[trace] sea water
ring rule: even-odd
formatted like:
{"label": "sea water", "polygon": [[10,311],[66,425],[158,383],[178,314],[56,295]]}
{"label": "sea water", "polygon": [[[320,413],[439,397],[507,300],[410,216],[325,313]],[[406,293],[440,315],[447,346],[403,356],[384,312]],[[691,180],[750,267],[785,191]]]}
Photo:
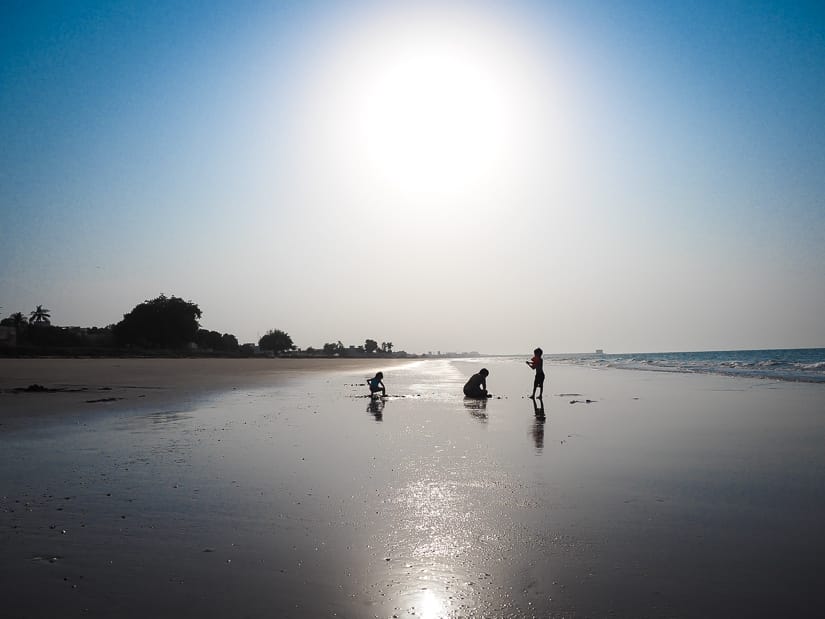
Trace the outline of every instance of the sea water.
{"label": "sea water", "polygon": [[610,368],[666,372],[699,373],[788,381],[825,383],[825,348],[808,348],[804,349],[784,349],[643,353],[545,355],[546,362],[600,368]]}

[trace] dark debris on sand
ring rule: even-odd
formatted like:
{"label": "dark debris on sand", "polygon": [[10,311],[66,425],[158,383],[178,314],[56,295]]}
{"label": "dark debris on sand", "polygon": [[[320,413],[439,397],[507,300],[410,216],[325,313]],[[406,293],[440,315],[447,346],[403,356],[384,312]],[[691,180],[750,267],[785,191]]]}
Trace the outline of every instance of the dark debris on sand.
{"label": "dark debris on sand", "polygon": [[69,392],[80,392],[89,390],[85,387],[73,388],[66,387],[62,388],[49,388],[39,384],[32,384],[27,387],[19,387],[9,390],[14,393],[46,393]]}

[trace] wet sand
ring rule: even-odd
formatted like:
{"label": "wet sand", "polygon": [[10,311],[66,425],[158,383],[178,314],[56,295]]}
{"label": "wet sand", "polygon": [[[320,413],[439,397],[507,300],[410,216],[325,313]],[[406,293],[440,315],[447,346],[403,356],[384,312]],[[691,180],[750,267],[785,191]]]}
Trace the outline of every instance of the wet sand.
{"label": "wet sand", "polygon": [[[5,616],[240,617],[702,617],[815,615],[825,582],[825,449],[824,386],[714,377],[549,366],[543,414],[527,397],[532,375],[522,362],[429,360],[384,367],[390,398],[383,402],[364,398],[364,367],[324,367],[321,371],[291,370],[253,380],[217,377],[188,387],[186,398],[114,402],[118,407],[104,412],[80,402],[68,414],[45,414],[0,433],[0,591]],[[460,385],[482,363],[491,370],[488,386],[499,397],[484,403],[464,400]],[[53,383],[96,385],[101,381],[81,376]],[[10,397],[69,397],[66,393],[6,395]]]}
{"label": "wet sand", "polygon": [[[224,359],[216,358],[194,359],[148,359],[144,358],[106,359],[75,359],[41,358],[37,359],[0,359],[0,431],[41,421],[40,417],[119,411],[140,409],[155,410],[172,407],[191,407],[225,391],[247,387],[261,387],[279,384],[300,373],[349,369],[367,371],[376,367],[375,361],[366,359]],[[381,368],[406,363],[399,359],[381,360]],[[43,387],[44,391],[32,390],[32,386]]]}

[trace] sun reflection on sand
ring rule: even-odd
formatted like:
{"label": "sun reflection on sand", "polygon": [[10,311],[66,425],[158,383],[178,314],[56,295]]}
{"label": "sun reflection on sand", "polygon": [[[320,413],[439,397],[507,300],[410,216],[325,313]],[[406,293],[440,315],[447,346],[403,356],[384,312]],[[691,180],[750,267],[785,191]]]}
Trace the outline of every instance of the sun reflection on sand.
{"label": "sun reflection on sand", "polygon": [[454,399],[461,395],[461,386],[465,378],[450,360],[429,360],[425,362],[412,363],[407,366],[397,369],[393,372],[403,381],[403,375],[408,374],[415,378],[407,386],[409,391],[426,399],[447,400]]}
{"label": "sun reflection on sand", "polygon": [[471,547],[470,527],[466,526],[470,515],[459,513],[457,507],[458,499],[454,484],[429,480],[423,480],[410,485],[400,500],[408,507],[407,512],[413,521],[409,523],[409,528],[419,534],[413,549],[413,556],[425,558],[440,557],[453,557]]}
{"label": "sun reflection on sand", "polygon": [[501,528],[511,524],[494,517],[495,527],[488,526],[491,509],[496,510],[484,500],[488,489],[503,480],[466,478],[466,471],[442,469],[439,476],[429,475],[422,471],[422,479],[411,482],[398,490],[392,502],[393,523],[386,540],[389,553],[387,579],[379,585],[383,590],[394,589],[393,612],[399,617],[421,617],[430,618],[464,616],[478,611],[490,602],[487,596],[492,585],[490,576],[482,567],[501,559]]}
{"label": "sun reflection on sand", "polygon": [[419,605],[420,612],[419,615],[422,619],[436,619],[443,616],[445,609],[441,600],[430,590],[425,590],[422,595]]}
{"label": "sun reflection on sand", "polygon": [[[399,618],[497,616],[511,601],[506,578],[498,569],[510,559],[522,539],[523,526],[513,520],[512,504],[506,499],[518,491],[519,482],[498,464],[496,457],[485,448],[487,428],[501,408],[490,409],[487,400],[466,400],[461,388],[471,368],[443,359],[433,359],[424,364],[412,363],[393,371],[393,384],[398,385],[398,393],[415,395],[414,403],[409,399],[386,404],[392,411],[377,437],[390,439],[392,456],[386,463],[388,493],[382,493],[380,511],[376,508],[371,550],[366,575],[369,604],[381,615]],[[387,422],[396,435],[384,433]]]}

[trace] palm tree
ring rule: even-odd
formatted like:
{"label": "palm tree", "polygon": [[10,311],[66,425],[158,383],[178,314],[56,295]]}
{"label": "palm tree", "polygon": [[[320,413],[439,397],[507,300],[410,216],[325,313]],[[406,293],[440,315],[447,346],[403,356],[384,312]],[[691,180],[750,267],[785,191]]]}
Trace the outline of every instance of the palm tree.
{"label": "palm tree", "polygon": [[387,353],[392,353],[393,345],[393,343],[391,342],[386,342],[385,344]]}
{"label": "palm tree", "polygon": [[22,312],[17,312],[12,314],[9,318],[13,321],[15,328],[19,328],[26,323],[26,319]]}
{"label": "palm tree", "polygon": [[36,310],[32,311],[29,320],[30,324],[41,324],[50,325],[50,310],[42,307],[43,306],[38,304]]}

